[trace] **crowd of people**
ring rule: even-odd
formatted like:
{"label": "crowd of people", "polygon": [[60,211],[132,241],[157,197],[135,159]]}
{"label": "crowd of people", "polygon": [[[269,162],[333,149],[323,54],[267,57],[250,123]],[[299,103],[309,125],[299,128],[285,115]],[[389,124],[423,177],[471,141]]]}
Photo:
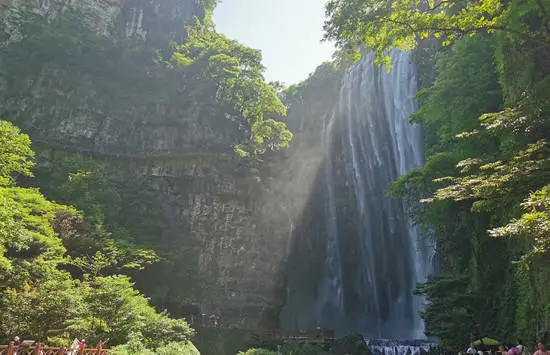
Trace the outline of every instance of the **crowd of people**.
{"label": "crowd of people", "polygon": [[[495,354],[500,355],[550,355],[550,351],[546,351],[544,344],[538,343],[536,346],[536,352],[532,353],[523,345],[519,344],[510,348],[503,344],[500,344]],[[479,350],[479,345],[472,343],[466,352],[466,355],[484,355],[484,351]],[[493,353],[490,350],[489,353]]]}

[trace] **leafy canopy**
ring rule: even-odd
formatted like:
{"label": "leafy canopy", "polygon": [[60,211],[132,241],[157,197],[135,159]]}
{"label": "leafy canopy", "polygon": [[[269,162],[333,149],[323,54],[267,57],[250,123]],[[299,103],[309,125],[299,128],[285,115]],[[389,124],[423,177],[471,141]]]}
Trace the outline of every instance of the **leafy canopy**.
{"label": "leafy canopy", "polygon": [[[500,154],[493,157],[471,157],[458,162],[459,174],[439,178],[434,181],[446,184],[437,190],[433,196],[424,200],[425,203],[440,200],[471,201],[473,212],[495,211],[496,206],[506,205],[508,200],[516,200],[518,196],[528,196],[521,205],[525,213],[518,219],[514,219],[502,227],[493,228],[488,232],[495,237],[528,237],[532,243],[531,250],[522,256],[525,261],[534,255],[550,251],[550,236],[548,229],[550,218],[548,211],[548,190],[547,183],[550,179],[550,149],[547,136],[547,123],[531,116],[525,116],[517,109],[507,109],[501,112],[483,115],[480,119],[482,123],[482,129],[458,135],[463,140],[475,139],[478,135],[491,136],[503,136],[510,135],[521,141],[525,140],[525,146],[518,150],[513,149],[509,152],[502,150]],[[534,193],[528,194],[535,189]]]}
{"label": "leafy canopy", "polygon": [[469,288],[469,281],[468,277],[462,276],[451,277],[447,276],[431,276],[427,283],[422,284],[415,290],[415,294],[426,296],[431,302],[422,315],[427,327],[426,335],[430,336],[434,336],[445,341],[445,345],[451,348],[456,349],[461,348],[464,344],[469,342],[472,333],[477,337],[480,335],[476,317],[478,315],[484,311],[480,298]]}
{"label": "leafy canopy", "polygon": [[6,121],[0,121],[0,186],[9,186],[14,184],[14,176],[19,174],[27,176],[32,176],[31,169],[33,165],[32,160],[34,154],[30,147],[31,142],[28,136],[21,133],[18,127]]}
{"label": "leafy canopy", "polygon": [[[426,2],[417,0],[330,0],[326,6],[327,21],[325,23],[326,38],[335,40],[338,46],[353,49],[363,45],[375,50],[377,54],[377,62],[389,64],[389,58],[386,54],[389,49],[396,48],[407,50],[413,49],[423,40],[430,38],[440,38],[445,46],[461,38],[478,34],[500,32],[520,39],[539,37],[550,38],[550,24],[547,10],[550,6],[550,0],[535,0],[503,2],[499,0],[430,0]],[[527,16],[533,17],[532,21],[545,24],[536,31],[521,19]]]}
{"label": "leafy canopy", "polygon": [[547,185],[542,188],[532,193],[521,205],[524,211],[520,218],[514,219],[502,227],[495,228],[489,231],[493,237],[527,237],[534,241],[532,250],[524,256],[524,260],[532,258],[535,254],[541,254],[550,251],[550,185]]}
{"label": "leafy canopy", "polygon": [[205,81],[212,84],[213,88],[212,92],[217,102],[232,108],[233,112],[230,119],[238,122],[245,138],[242,144],[238,144],[235,148],[238,153],[243,156],[251,156],[282,148],[287,147],[293,136],[284,123],[276,119],[286,115],[286,109],[280,100],[274,87],[265,82],[262,74],[264,69],[261,63],[261,52],[247,47],[216,32],[210,23],[202,24],[198,20],[195,26],[188,26],[188,38],[187,42],[176,47],[171,62],[175,68],[201,82]]}
{"label": "leafy canopy", "polygon": [[30,147],[31,142],[28,136],[20,132],[19,128],[6,121],[0,121],[0,267],[10,269],[13,261],[5,254],[10,250],[15,255],[22,253],[38,256],[44,260],[51,260],[63,254],[64,250],[51,225],[50,221],[54,218],[56,210],[66,208],[46,200],[36,189],[27,189],[15,187],[14,175],[19,174],[30,176],[33,164],[32,159],[34,155]]}

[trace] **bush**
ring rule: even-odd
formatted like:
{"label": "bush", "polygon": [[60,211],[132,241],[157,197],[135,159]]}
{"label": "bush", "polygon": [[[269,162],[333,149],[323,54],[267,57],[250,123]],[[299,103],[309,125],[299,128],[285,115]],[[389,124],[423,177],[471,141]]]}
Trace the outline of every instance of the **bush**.
{"label": "bush", "polygon": [[253,349],[260,348],[261,344],[252,332],[240,329],[218,328],[202,328],[197,330],[197,334],[194,338],[194,343],[200,351],[201,355],[234,355],[239,353],[239,351],[247,351],[247,349]]}
{"label": "bush", "polygon": [[245,352],[239,352],[238,355],[277,355],[277,353],[266,349],[250,349]]}
{"label": "bush", "polygon": [[285,343],[282,349],[282,354],[287,355],[317,355],[330,354],[324,350],[320,347],[312,344],[305,344],[289,343]]}
{"label": "bush", "polygon": [[112,353],[112,355],[155,355],[154,352],[146,348],[146,346],[140,341],[136,339],[132,339],[126,344],[116,347]]}
{"label": "bush", "polygon": [[356,334],[351,334],[339,339],[333,344],[332,351],[333,354],[339,354],[362,355],[370,355],[370,352],[364,338],[361,334],[355,333]]}
{"label": "bush", "polygon": [[[282,355],[317,355],[330,354],[324,350],[320,347],[315,345],[309,344],[285,343],[282,348]],[[239,352],[238,355],[276,355],[279,353],[267,349],[259,348],[248,349],[246,352]]]}
{"label": "bush", "polygon": [[158,348],[155,352],[155,354],[160,355],[200,355],[200,353],[196,347],[190,342],[172,342]]}
{"label": "bush", "polygon": [[155,350],[150,349],[141,341],[137,339],[133,339],[126,344],[116,347],[112,354],[115,355],[200,355],[200,353],[194,345],[190,342],[173,342],[162,345]]}

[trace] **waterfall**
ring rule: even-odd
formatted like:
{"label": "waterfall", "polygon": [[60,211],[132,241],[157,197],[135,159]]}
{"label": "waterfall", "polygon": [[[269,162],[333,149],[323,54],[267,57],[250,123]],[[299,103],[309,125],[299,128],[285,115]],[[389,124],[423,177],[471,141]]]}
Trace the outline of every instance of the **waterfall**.
{"label": "waterfall", "polygon": [[[298,260],[291,265],[286,303],[281,316],[283,326],[294,327],[321,326],[334,329],[338,335],[357,331],[370,339],[424,339],[424,326],[419,314],[423,306],[423,298],[411,295],[416,283],[425,281],[431,270],[431,260],[434,253],[432,244],[422,238],[407,216],[403,202],[385,196],[390,183],[410,170],[423,165],[422,133],[420,128],[409,123],[409,116],[415,109],[416,76],[408,53],[393,51],[391,72],[376,65],[371,53],[351,69],[342,82],[338,107],[325,117],[321,138],[324,162],[316,181],[318,194],[312,197],[299,236],[302,240],[296,250]],[[308,266],[306,252],[324,256],[321,264],[313,256],[309,259],[314,266]]]}
{"label": "waterfall", "polygon": [[430,256],[427,247],[416,229],[407,217],[402,202],[385,197],[385,191],[391,182],[408,171],[423,164],[422,138],[420,128],[409,124],[409,115],[416,109],[413,98],[416,88],[416,78],[407,53],[393,51],[392,56],[392,68],[390,72],[373,64],[373,55],[369,54],[362,62],[353,68],[343,82],[341,93],[340,108],[344,139],[343,147],[346,164],[347,183],[355,193],[358,215],[359,244],[362,257],[358,266],[359,270],[354,285],[362,303],[355,320],[359,329],[371,337],[413,339],[423,337],[423,326],[419,314],[422,300],[415,298],[411,293],[417,282],[423,282],[430,270],[429,265]]}

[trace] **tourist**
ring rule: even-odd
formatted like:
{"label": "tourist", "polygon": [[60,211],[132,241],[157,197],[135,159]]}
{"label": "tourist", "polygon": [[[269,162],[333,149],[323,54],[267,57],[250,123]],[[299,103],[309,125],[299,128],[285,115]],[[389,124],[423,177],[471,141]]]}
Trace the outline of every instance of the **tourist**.
{"label": "tourist", "polygon": [[316,329],[316,337],[318,338],[322,338],[323,332],[322,334],[322,330],[320,326],[317,326]]}
{"label": "tourist", "polygon": [[477,355],[477,351],[476,347],[474,343],[471,343],[470,347],[468,348],[466,353],[468,354],[466,355]]}
{"label": "tourist", "polygon": [[80,342],[78,338],[75,338],[72,343],[70,348],[69,355],[74,355],[78,353],[79,346]]}
{"label": "tourist", "polygon": [[21,341],[19,336],[15,336],[13,341],[13,345],[15,348],[15,353],[13,354],[17,354],[20,350],[21,346]]}
{"label": "tourist", "polygon": [[500,344],[499,347],[498,353],[500,353],[501,355],[505,355],[509,352],[508,351],[504,344]]}
{"label": "tourist", "polygon": [[216,327],[217,327],[218,324],[217,317],[215,314],[211,314],[210,316],[210,320],[211,326]]}
{"label": "tourist", "polygon": [[547,351],[545,351],[545,349],[544,344],[540,343],[538,343],[536,347],[536,353],[535,351],[534,355],[549,355]]}
{"label": "tourist", "polygon": [[511,348],[508,352],[508,355],[522,355],[523,353],[524,348],[523,345],[520,344],[516,346]]}
{"label": "tourist", "polygon": [[81,339],[83,340],[79,341],[79,350],[82,350],[86,348],[86,344],[85,339]]}

